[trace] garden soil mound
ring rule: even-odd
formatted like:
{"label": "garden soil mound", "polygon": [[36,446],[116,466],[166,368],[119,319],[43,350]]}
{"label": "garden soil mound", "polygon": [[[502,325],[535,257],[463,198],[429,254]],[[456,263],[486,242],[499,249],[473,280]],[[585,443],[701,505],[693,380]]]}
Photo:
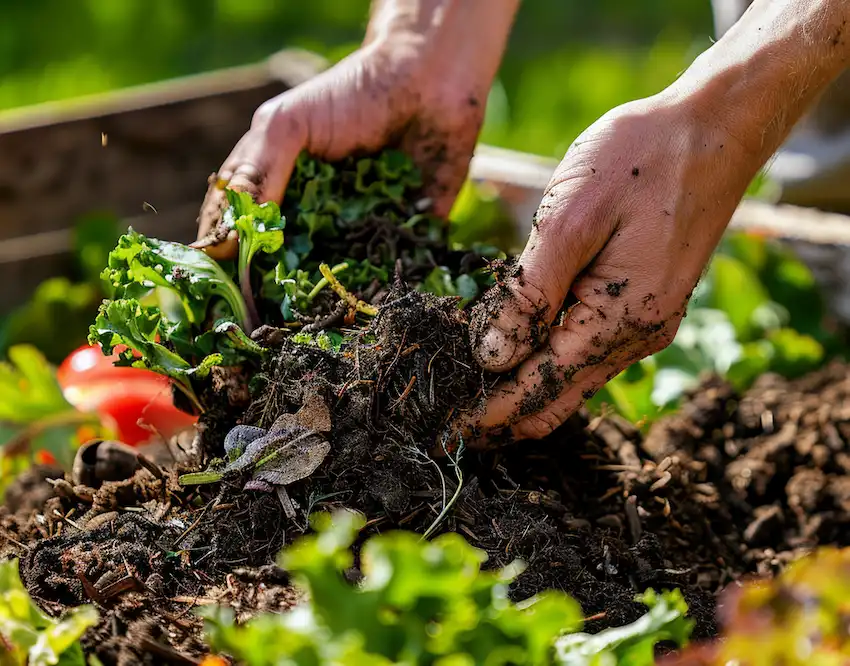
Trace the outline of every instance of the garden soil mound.
{"label": "garden soil mound", "polygon": [[487,453],[461,452],[462,488],[442,521],[437,517],[459,484],[450,456],[434,459],[425,454],[455,408],[469,402],[494,381],[477,370],[469,352],[465,316],[450,300],[423,296],[397,285],[360,343],[342,355],[277,339],[275,357],[255,380],[253,401],[240,413],[239,423],[269,428],[277,418],[320,400],[331,417],[330,453],[315,473],[286,487],[298,511],[288,520],[276,493],[245,489],[246,478],[231,477],[218,484],[182,488],[176,477],[221,454],[224,435],[238,420],[223,406],[205,418],[193,450],[181,445],[147,453],[150,460],[129,479],[83,487],[50,467],[30,470],[10,489],[0,513],[0,556],[19,556],[22,581],[40,605],[53,614],[80,603],[95,603],[103,620],[85,636],[84,645],[105,663],[196,663],[204,652],[201,623],[192,610],[207,603],[228,603],[242,620],[261,610],[285,610],[299,600],[285,572],[274,565],[276,552],[308,529],[308,513],[348,506],[367,515],[367,534],[393,529],[456,531],[490,555],[488,567],[501,567],[520,557],[528,566],[511,587],[513,597],[520,600],[548,587],[567,592],[582,604],[589,632],[634,621],[645,609],[632,598],[645,588],[682,588],[700,638],[715,634],[715,592],[746,575],[773,573],[817,544],[850,544],[850,367],[838,363],[794,382],[766,374],[743,397],[719,380],[708,381],[686,401],[679,413],[655,424],[646,435],[617,416],[593,417],[580,413],[546,439]]}

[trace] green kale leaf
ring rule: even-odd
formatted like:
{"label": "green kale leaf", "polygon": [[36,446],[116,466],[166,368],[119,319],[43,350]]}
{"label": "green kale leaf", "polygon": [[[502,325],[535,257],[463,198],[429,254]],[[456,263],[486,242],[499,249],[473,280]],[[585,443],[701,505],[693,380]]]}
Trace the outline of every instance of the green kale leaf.
{"label": "green kale leaf", "polygon": [[123,345],[128,348],[119,353],[120,360],[115,364],[143,368],[171,377],[179,389],[183,391],[196,407],[201,407],[191,382],[192,377],[205,378],[213,366],[222,364],[223,358],[221,353],[210,353],[194,366],[181,356],[159,342],[162,319],[161,311],[154,306],[143,307],[136,298],[105,302],[101,307],[95,322],[90,328],[89,343],[101,345],[104,354],[110,355],[116,346]]}
{"label": "green kale leaf", "polygon": [[178,296],[188,323],[195,327],[201,326],[208,315],[212,301],[218,298],[224,300],[234,317],[246,328],[249,324],[247,307],[241,293],[232,280],[218,263],[201,250],[178,243],[149,238],[131,229],[120,238],[117,246],[109,255],[108,266],[101,276],[115,288],[115,299],[139,299],[156,288],[171,290]]}

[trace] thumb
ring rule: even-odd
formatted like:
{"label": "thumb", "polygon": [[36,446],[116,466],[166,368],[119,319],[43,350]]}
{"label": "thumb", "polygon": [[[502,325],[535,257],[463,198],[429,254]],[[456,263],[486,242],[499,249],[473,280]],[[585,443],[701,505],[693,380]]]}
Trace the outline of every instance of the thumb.
{"label": "thumb", "polygon": [[255,114],[250,130],[245,134],[225,161],[218,173],[211,178],[198,220],[199,226],[199,239],[191,246],[203,249],[214,258],[221,259],[234,257],[237,250],[236,233],[221,227],[222,216],[227,207],[225,188],[248,193],[259,203],[271,201],[277,203],[281,202],[297,158],[306,143],[306,125],[300,120],[303,115],[296,104],[285,105],[284,95],[281,99],[270,101],[259,108]]}
{"label": "thumb", "polygon": [[546,340],[550,326],[564,305],[574,280],[602,248],[610,236],[610,228],[601,221],[605,216],[597,213],[595,206],[584,205],[585,196],[579,196],[573,180],[566,181],[554,179],[534,218],[533,228],[525,249],[515,264],[497,267],[495,271],[496,283],[473,309],[470,328],[474,353],[479,364],[486,370],[497,372],[507,371],[523,361]]}

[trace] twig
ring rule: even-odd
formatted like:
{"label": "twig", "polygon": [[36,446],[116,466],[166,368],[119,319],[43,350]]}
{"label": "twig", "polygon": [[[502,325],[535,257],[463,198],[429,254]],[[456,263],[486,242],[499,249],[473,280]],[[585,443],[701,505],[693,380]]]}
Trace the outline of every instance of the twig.
{"label": "twig", "polygon": [[640,539],[642,535],[642,527],[640,518],[637,507],[637,497],[634,495],[630,495],[625,502],[625,511],[629,528],[633,543],[636,544]]}
{"label": "twig", "polygon": [[169,600],[175,603],[206,605],[221,603],[212,597],[197,597],[182,595],[177,595],[179,596],[171,597]]}
{"label": "twig", "polygon": [[607,615],[607,611],[603,611],[590,616],[583,619],[583,622],[587,622],[604,619]]}
{"label": "twig", "polygon": [[78,523],[69,518],[65,515],[61,514],[58,510],[54,509],[53,512],[54,515],[72,526],[78,530],[83,530]]}
{"label": "twig", "polygon": [[328,285],[334,290],[336,294],[354,309],[364,314],[375,317],[378,313],[378,309],[374,306],[361,301],[348,291],[339,281],[328,265],[323,263],[319,268],[320,272],[327,281]]}
{"label": "twig", "polygon": [[139,647],[143,650],[173,663],[182,664],[189,666],[196,666],[202,661],[146,636],[139,637]]}
{"label": "twig", "polygon": [[174,541],[174,547],[177,547],[200,523],[204,516],[206,512],[206,507],[201,511],[201,515]]}
{"label": "twig", "polygon": [[22,549],[27,551],[31,550],[31,546],[18,541],[15,539],[5,530],[0,529],[0,536],[10,542]]}
{"label": "twig", "polygon": [[431,464],[436,468],[441,481],[442,489],[442,504],[445,505],[447,498],[447,491],[445,477],[438,463],[432,458],[414,446],[409,446],[408,450],[412,451],[415,457],[424,459],[426,463]]}
{"label": "twig", "polygon": [[162,479],[164,476],[162,469],[154,462],[142,453],[137,453],[137,459],[140,465],[158,479]]}
{"label": "twig", "polygon": [[417,378],[414,374],[409,381],[405,388],[398,398],[391,407],[392,410],[401,403],[408,397],[412,390]]}

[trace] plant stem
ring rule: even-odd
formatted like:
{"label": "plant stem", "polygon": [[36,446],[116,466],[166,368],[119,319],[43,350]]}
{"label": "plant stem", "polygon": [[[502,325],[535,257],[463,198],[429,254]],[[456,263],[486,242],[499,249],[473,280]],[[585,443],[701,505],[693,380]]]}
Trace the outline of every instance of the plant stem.
{"label": "plant stem", "polygon": [[440,513],[428,528],[422,535],[421,540],[426,540],[433,534],[445,518],[451,508],[457,501],[463,488],[463,474],[460,468],[460,464],[461,455],[464,447],[462,439],[454,458],[448,457],[454,468],[458,484],[456,490],[448,502],[444,504],[443,508]]}
{"label": "plant stem", "polygon": [[245,303],[247,319],[245,322],[246,327],[245,331],[250,334],[259,326],[260,320],[252,290],[250,275],[250,264],[245,267],[243,274],[240,277],[240,285],[242,297]]}
{"label": "plant stem", "polygon": [[346,290],[333,273],[328,265],[323,263],[319,268],[321,273],[327,281],[330,286],[342,300],[349,304],[350,307],[366,315],[375,316],[378,314],[378,309],[374,306],[356,298],[355,296]]}
{"label": "plant stem", "polygon": [[172,377],[172,380],[179,390],[181,390],[184,394],[192,403],[196,407],[200,413],[204,413],[206,411],[200,402],[193,388],[190,381],[187,377],[185,383],[178,379]]}
{"label": "plant stem", "polygon": [[200,485],[214,483],[219,481],[223,478],[223,474],[221,472],[211,471],[202,471],[200,472],[185,474],[178,477],[178,483],[181,485]]}
{"label": "plant stem", "polygon": [[[328,278],[322,277],[307,296],[307,301],[310,302],[329,284]],[[336,275],[349,267],[348,263],[344,262],[331,268],[331,274]]]}

